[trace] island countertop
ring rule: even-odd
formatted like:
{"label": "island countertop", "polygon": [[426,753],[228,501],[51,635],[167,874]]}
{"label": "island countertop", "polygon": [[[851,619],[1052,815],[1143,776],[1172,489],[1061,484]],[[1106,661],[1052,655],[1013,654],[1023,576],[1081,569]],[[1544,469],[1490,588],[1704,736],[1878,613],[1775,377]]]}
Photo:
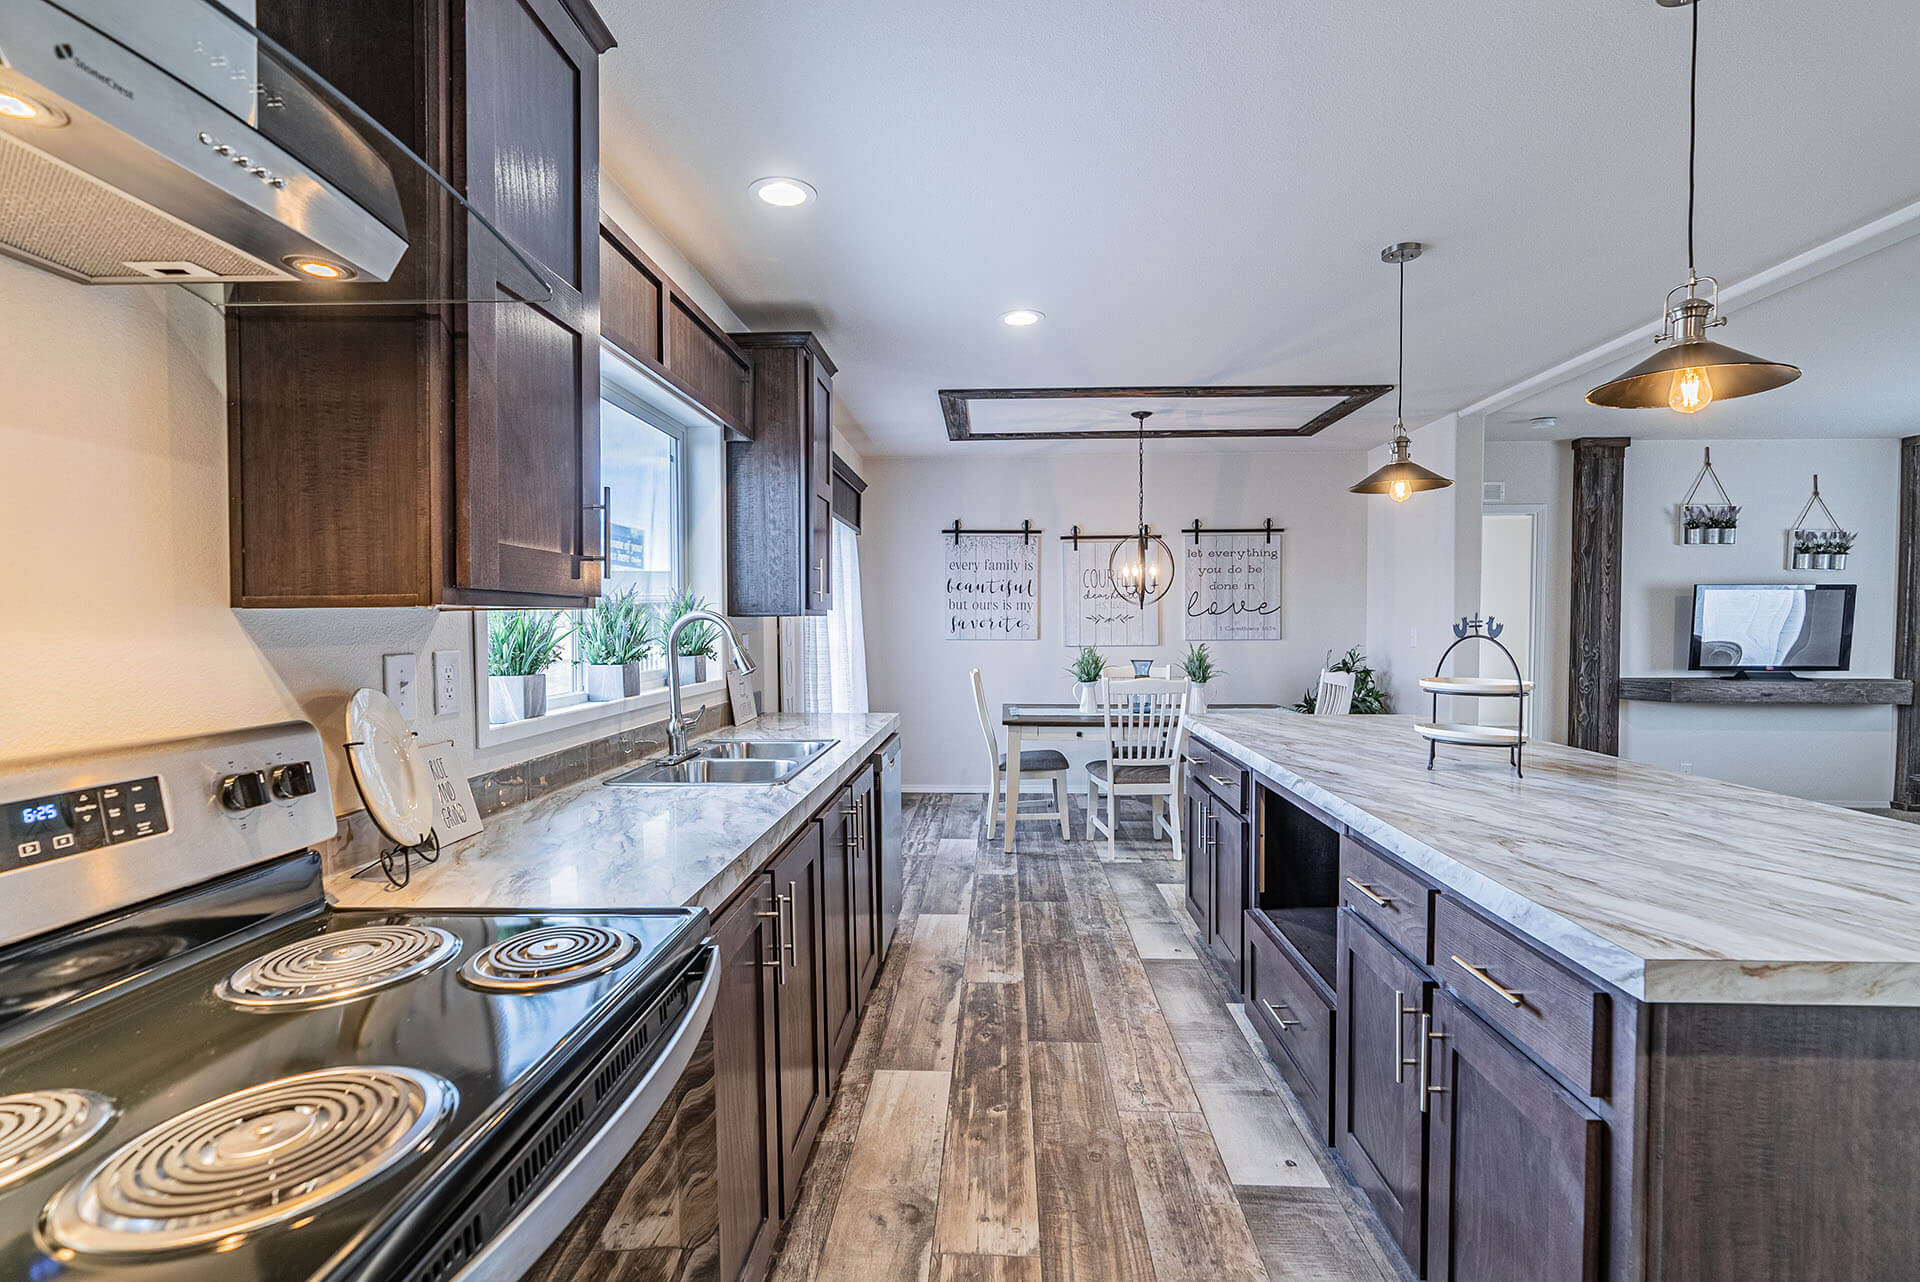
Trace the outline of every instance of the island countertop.
{"label": "island countertop", "polygon": [[690,906],[718,908],[899,728],[897,713],[763,716],[748,725],[723,729],[711,739],[834,739],[835,743],[793,778],[779,784],[607,787],[603,780],[637,760],[492,815],[483,833],[450,848],[433,865],[415,864],[407,887],[396,890],[379,876],[327,875],[327,894],[336,907],[366,909],[578,909]]}
{"label": "island countertop", "polygon": [[1513,777],[1504,752],[1442,746],[1432,773],[1411,717],[1393,716],[1314,717],[1282,712],[1217,712],[1197,717],[1192,733],[1426,873],[1436,884],[1631,996],[1649,1002],[1876,1005],[1920,1007],[1920,826],[1543,742],[1527,745],[1523,779]]}

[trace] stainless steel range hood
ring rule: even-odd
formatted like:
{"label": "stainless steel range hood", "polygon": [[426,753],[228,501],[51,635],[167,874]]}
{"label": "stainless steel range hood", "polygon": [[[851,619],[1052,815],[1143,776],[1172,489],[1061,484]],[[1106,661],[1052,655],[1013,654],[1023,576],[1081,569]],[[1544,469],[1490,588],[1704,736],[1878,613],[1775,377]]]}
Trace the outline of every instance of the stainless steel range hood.
{"label": "stainless steel range hood", "polygon": [[328,86],[264,41],[250,24],[251,0],[76,0],[0,0],[0,251],[71,279],[93,284],[387,280],[407,249],[406,226],[391,170]]}

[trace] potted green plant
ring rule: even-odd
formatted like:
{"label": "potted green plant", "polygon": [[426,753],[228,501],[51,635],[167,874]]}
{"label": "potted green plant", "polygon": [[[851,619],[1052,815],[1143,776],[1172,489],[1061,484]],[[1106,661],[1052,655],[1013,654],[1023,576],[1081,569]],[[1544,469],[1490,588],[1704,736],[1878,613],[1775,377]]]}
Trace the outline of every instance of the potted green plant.
{"label": "potted green plant", "polygon": [[1098,685],[1104,674],[1106,663],[1103,655],[1094,647],[1088,646],[1081,649],[1068,669],[1074,680],[1074,689],[1080,710],[1089,713],[1098,711]]}
{"label": "potted green plant", "polygon": [[655,615],[649,605],[639,599],[635,589],[630,588],[603,596],[575,629],[580,656],[587,668],[587,691],[589,702],[603,702],[640,695],[647,684],[642,663],[654,650],[657,640]]}
{"label": "potted green plant", "polygon": [[1793,550],[1792,555],[1791,568],[1800,570],[1811,569],[1813,565],[1813,560],[1819,544],[1819,531],[1804,529],[1794,529],[1792,533]]}
{"label": "potted green plant", "polygon": [[1683,539],[1686,544],[1697,545],[1705,542],[1705,535],[1711,520],[1711,509],[1704,505],[1688,504],[1682,506]]}
{"label": "potted green plant", "polygon": [[489,614],[488,629],[489,718],[493,725],[543,716],[547,709],[547,668],[559,660],[567,632],[563,616],[556,612],[514,610]]}
{"label": "potted green plant", "polygon": [[1192,644],[1182,662],[1182,670],[1190,685],[1188,704],[1189,712],[1200,713],[1206,711],[1208,704],[1208,684],[1217,678],[1226,674],[1215,666],[1206,643]]}
{"label": "potted green plant", "polygon": [[[705,661],[716,657],[720,634],[713,624],[705,621],[695,621],[682,630],[675,642],[675,654],[670,657],[678,666],[680,684],[684,686],[697,683],[705,678]],[[662,611],[665,624],[664,636],[679,619],[692,612],[709,608],[708,603],[688,590],[682,590],[671,598]]]}
{"label": "potted green plant", "polygon": [[1832,534],[1829,550],[1830,568],[1840,570],[1846,567],[1847,558],[1857,537],[1857,533],[1836,529]]}
{"label": "potted green plant", "polygon": [[1737,524],[1740,507],[1732,504],[1720,504],[1709,507],[1708,525],[1705,531],[1705,543],[1710,544],[1724,544],[1729,545],[1737,543]]}
{"label": "potted green plant", "polygon": [[[1389,693],[1380,682],[1375,670],[1366,663],[1363,651],[1358,646],[1350,648],[1339,660],[1333,660],[1329,651],[1326,666],[1331,671],[1353,673],[1354,685],[1350,713],[1360,715],[1383,714],[1389,711]],[[1318,694],[1316,682],[1292,708],[1296,711],[1310,714],[1314,712]]]}

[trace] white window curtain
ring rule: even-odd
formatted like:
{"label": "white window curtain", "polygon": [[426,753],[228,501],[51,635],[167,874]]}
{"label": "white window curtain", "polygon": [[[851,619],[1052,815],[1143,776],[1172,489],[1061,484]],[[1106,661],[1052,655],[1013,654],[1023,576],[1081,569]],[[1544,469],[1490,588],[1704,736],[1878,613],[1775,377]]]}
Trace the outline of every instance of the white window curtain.
{"label": "white window curtain", "polygon": [[864,713],[869,711],[858,536],[852,527],[838,520],[832,522],[831,569],[832,607],[827,615],[809,617],[799,630],[803,648],[803,710],[809,713]]}

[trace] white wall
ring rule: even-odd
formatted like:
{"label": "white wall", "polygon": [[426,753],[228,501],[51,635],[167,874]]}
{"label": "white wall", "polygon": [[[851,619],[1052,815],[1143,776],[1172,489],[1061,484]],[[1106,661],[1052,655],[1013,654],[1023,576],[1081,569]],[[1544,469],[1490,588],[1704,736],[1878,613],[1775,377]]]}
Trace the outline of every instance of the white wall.
{"label": "white wall", "polygon": [[[0,761],[13,761],[297,717],[314,720],[331,746],[339,742],[343,703],[355,688],[381,685],[384,653],[415,652],[425,675],[432,650],[453,649],[462,655],[462,712],[440,719],[423,707],[422,734],[452,738],[471,774],[645,723],[640,714],[479,750],[472,704],[471,614],[414,609],[235,611],[228,606],[227,447],[222,320],[214,309],[172,286],[84,287],[0,258],[0,601],[0,668],[11,675],[0,709]],[[731,326],[739,320],[630,207],[614,215],[716,318]],[[338,750],[329,759],[338,810],[360,808]],[[764,673],[775,672],[773,630],[756,622],[749,636]],[[609,211],[626,203],[610,192]]]}
{"label": "white wall", "polygon": [[[1852,675],[1890,677],[1897,554],[1899,441],[1885,438],[1866,440],[1775,441],[1635,441],[1626,452],[1621,672],[1626,675],[1684,672],[1695,582],[1845,582],[1858,584]],[[1843,804],[1885,806],[1891,793],[1894,713],[1889,707],[1692,706],[1626,702],[1622,704],[1622,756],[1791,794]],[[1675,511],[1701,461],[1702,446],[1710,446],[1718,475],[1741,508],[1739,543],[1733,546],[1684,546],[1677,542]],[[1786,533],[1806,500],[1817,470],[1822,492],[1842,524],[1861,533],[1846,571],[1819,573],[1788,570]]]}
{"label": "white wall", "polygon": [[[1123,532],[1135,522],[1135,459],[1132,451],[1080,446],[1045,454],[1010,454],[980,445],[934,457],[870,458],[861,538],[871,705],[903,714],[904,774],[909,787],[985,786],[985,750],[965,675],[979,666],[995,713],[1002,701],[1071,701],[1070,650],[1062,643],[1060,534],[1076,523],[1089,532]],[[1214,701],[1294,702],[1316,679],[1326,653],[1360,643],[1365,634],[1366,500],[1345,490],[1365,470],[1359,452],[1199,449],[1149,445],[1147,521],[1157,530],[1172,531],[1198,517],[1206,525],[1256,524],[1270,515],[1283,526],[1283,630],[1280,642],[1211,642],[1210,649],[1228,674],[1209,695]],[[1029,518],[1042,529],[1040,638],[1033,641],[947,640],[945,633],[942,528],[958,517],[967,525],[1004,528]],[[1105,647],[1108,658],[1176,659],[1185,653],[1177,604],[1162,601],[1159,647]],[[1073,753],[1076,772],[1090,753]]]}

